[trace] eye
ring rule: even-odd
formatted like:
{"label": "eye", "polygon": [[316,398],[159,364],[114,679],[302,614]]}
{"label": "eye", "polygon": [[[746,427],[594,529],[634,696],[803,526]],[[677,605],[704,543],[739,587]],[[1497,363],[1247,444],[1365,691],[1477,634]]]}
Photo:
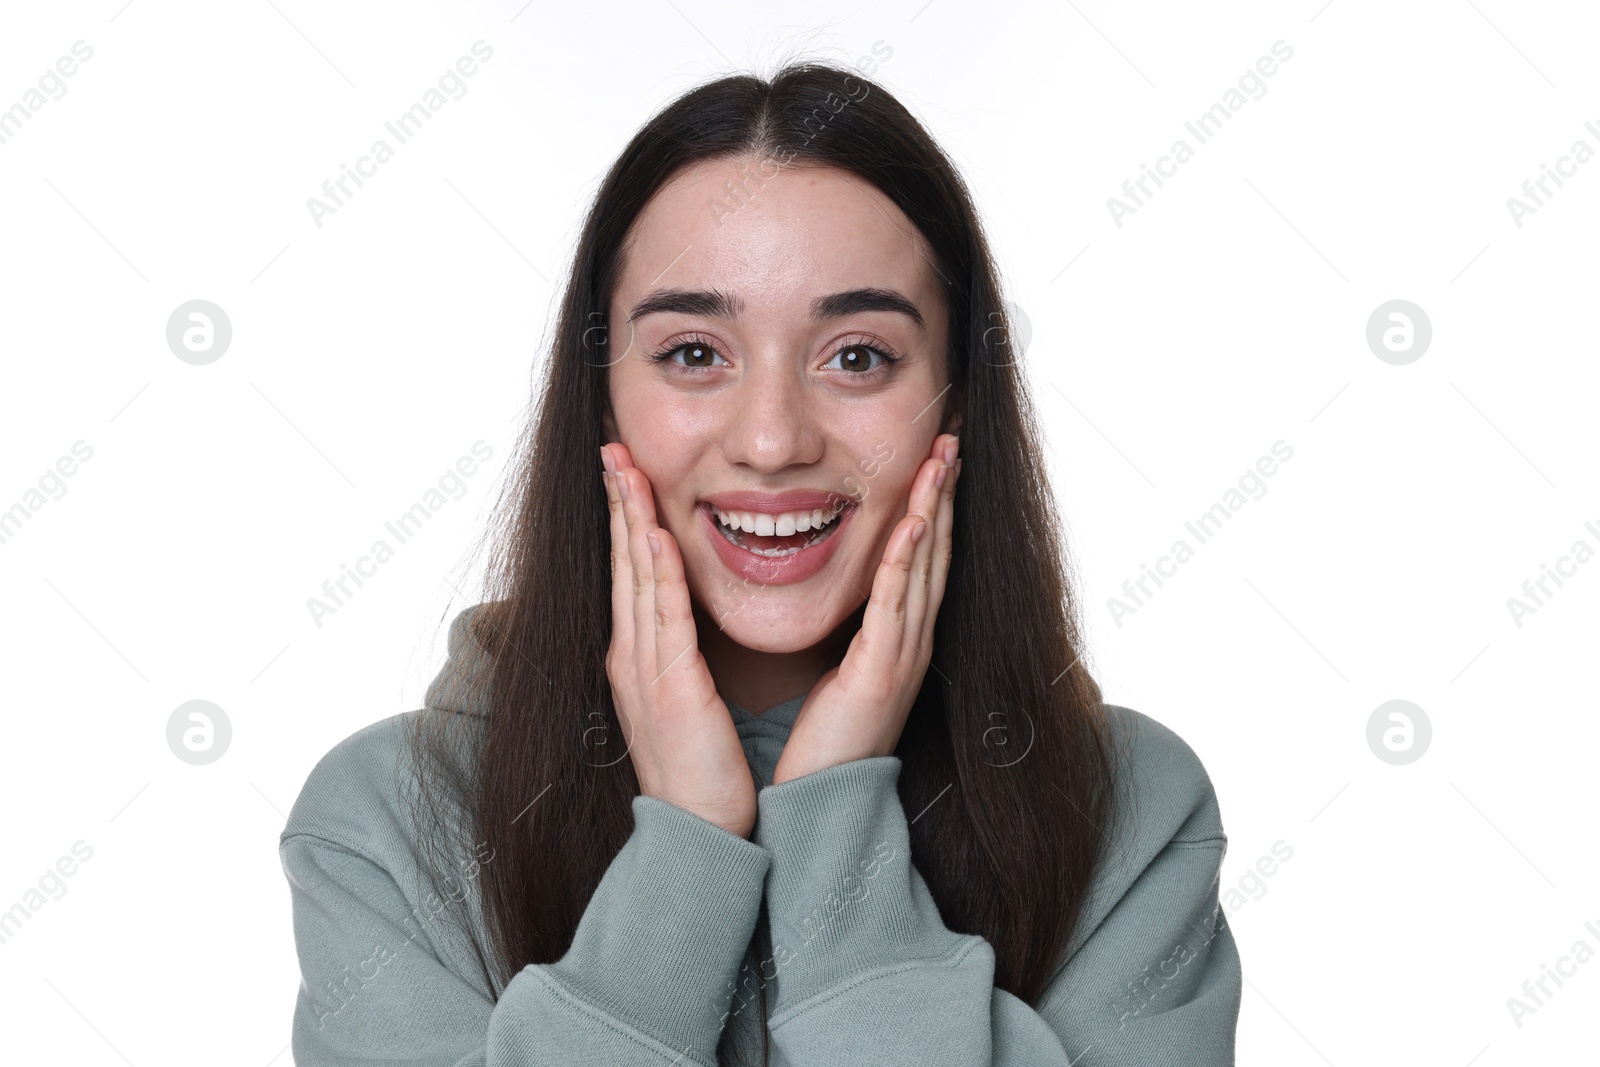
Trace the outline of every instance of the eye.
{"label": "eye", "polygon": [[[716,349],[702,339],[692,338],[687,340],[675,340],[652,356],[652,362],[661,363],[670,360],[681,370],[691,373],[709,370],[718,365],[712,362],[713,358],[722,359]],[[681,362],[673,358],[680,353],[684,353],[687,362]],[[723,365],[727,365],[724,358]]]}
{"label": "eye", "polygon": [[[853,341],[840,348],[829,362],[840,361],[839,369],[844,370],[855,376],[866,376],[899,362],[899,358],[882,347],[862,341]],[[874,355],[883,361],[876,366],[871,366],[871,360]]]}

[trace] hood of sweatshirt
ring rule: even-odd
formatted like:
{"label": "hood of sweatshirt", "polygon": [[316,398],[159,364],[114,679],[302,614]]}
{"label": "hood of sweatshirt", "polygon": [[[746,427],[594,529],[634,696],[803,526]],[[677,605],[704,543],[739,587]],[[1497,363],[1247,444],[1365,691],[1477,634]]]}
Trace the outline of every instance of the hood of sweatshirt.
{"label": "hood of sweatshirt", "polygon": [[[462,609],[452,621],[448,630],[446,661],[425,691],[424,704],[430,709],[486,718],[489,711],[489,682],[492,677],[493,657],[472,635],[471,624],[481,604]],[[770,784],[779,757],[804,700],[803,695],[756,714],[722,697],[741,741],[758,788]]]}

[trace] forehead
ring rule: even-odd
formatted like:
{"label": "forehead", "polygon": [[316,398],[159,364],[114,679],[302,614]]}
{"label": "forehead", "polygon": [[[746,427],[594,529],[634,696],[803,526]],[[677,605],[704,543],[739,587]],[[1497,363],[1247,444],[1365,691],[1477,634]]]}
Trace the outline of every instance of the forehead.
{"label": "forehead", "polygon": [[631,228],[614,302],[624,310],[647,291],[665,287],[716,289],[742,297],[748,312],[806,310],[815,295],[871,287],[899,290],[923,309],[930,324],[938,319],[930,311],[942,307],[942,294],[927,241],[900,209],[870,182],[837,168],[778,164],[746,157],[705,161],[684,169],[658,190]]}

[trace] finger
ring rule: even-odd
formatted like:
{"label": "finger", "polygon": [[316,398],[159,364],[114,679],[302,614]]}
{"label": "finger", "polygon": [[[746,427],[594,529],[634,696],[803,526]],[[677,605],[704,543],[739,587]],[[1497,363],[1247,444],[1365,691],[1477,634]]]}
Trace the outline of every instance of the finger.
{"label": "finger", "polygon": [[882,686],[895,677],[902,646],[914,545],[910,534],[926,520],[920,514],[912,513],[901,519],[892,532],[883,558],[876,573],[862,628],[863,643],[862,654],[864,662],[856,665],[864,676]]}
{"label": "finger", "polygon": [[955,464],[947,472],[944,486],[941,490],[937,516],[929,532],[933,543],[933,564],[926,613],[920,638],[922,650],[931,657],[933,633],[947,583],[949,567],[953,557],[953,531],[954,497],[959,479],[962,461],[959,455]]}
{"label": "finger", "polygon": [[936,564],[938,519],[945,489],[949,483],[950,468],[946,458],[959,440],[952,434],[940,434],[935,439],[930,450],[930,459],[925,461],[911,499],[911,509],[924,516],[929,523],[916,543],[908,594],[907,623],[904,641],[926,662],[929,651],[923,648],[923,633],[928,630],[928,615],[937,613],[938,601],[930,595]]}
{"label": "finger", "polygon": [[627,520],[629,554],[633,562],[631,611],[636,642],[635,651],[647,685],[654,684],[658,674],[655,634],[656,624],[655,580],[652,555],[644,535],[655,527],[653,504],[648,480],[637,467],[620,468],[616,476],[622,481],[624,510]]}
{"label": "finger", "polygon": [[[633,618],[633,581],[628,542],[626,518],[614,474],[602,472],[609,512],[612,583],[613,642],[621,649],[631,651],[634,639]],[[615,466],[615,454],[603,447],[602,452],[605,461]]]}
{"label": "finger", "polygon": [[[697,647],[697,634],[693,620],[690,595],[687,586],[680,552],[675,539],[668,531],[658,525],[651,532],[659,547],[653,559],[656,657],[657,670],[664,675],[681,670],[687,660],[691,662]],[[696,698],[705,696],[697,693]]]}
{"label": "finger", "polygon": [[[914,485],[908,513],[920,515],[928,522],[914,544],[908,583],[906,613],[907,622],[902,634],[902,656],[914,654],[913,649],[919,649],[927,605],[933,563],[934,533],[941,493],[937,483],[941,472],[948,474],[942,457],[924,462]],[[935,455],[942,455],[944,437],[935,442]]]}
{"label": "finger", "polygon": [[607,447],[611,453],[617,470],[636,466],[631,456],[631,451],[623,444],[619,442],[611,442]]}

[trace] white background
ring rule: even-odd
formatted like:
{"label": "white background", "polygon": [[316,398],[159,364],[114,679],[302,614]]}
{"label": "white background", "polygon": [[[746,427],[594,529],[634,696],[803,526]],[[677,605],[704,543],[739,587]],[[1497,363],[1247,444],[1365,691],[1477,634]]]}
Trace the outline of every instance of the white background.
{"label": "white background", "polygon": [[[655,109],[704,79],[805,54],[847,63],[887,46],[878,76],[950,151],[969,180],[1031,336],[1027,358],[1087,607],[1093,668],[1109,699],[1165,721],[1197,750],[1215,782],[1230,838],[1222,889],[1250,888],[1229,911],[1244,961],[1240,1063],[1497,1065],[1593,1059],[1600,959],[1586,964],[1518,1027],[1505,1002],[1581,939],[1600,951],[1600,867],[1593,853],[1598,559],[1585,564],[1518,626],[1506,603],[1581,540],[1600,550],[1594,320],[1600,160],[1587,162],[1518,227],[1506,202],[1581,139],[1600,151],[1599,18],[1589,4],[1475,2],[1006,5],[950,0],[820,5],[661,0],[585,5],[114,1],[6,8],[0,20],[0,109],[14,105],[81,39],[94,55],[0,147],[1,510],[17,505],[80,439],[93,453],[0,547],[7,719],[0,910],[12,907],[81,839],[93,854],[0,950],[5,1060],[83,1064],[284,1064],[298,975],[276,838],[309,768],[334,743],[365,724],[416,706],[444,651],[444,626],[476,590],[467,555],[490,513],[528,397],[582,211],[617,151]],[[495,51],[455,98],[319,228],[305,206],[481,38]],[[494,458],[320,627],[305,606],[481,438]],[[1294,457],[1136,613],[1117,622],[1106,604],[1281,439]],[[167,317],[192,298],[217,302],[232,320],[231,348],[207,367],[180,362],[165,343]],[[221,761],[190,767],[167,749],[167,719],[192,698],[225,708],[234,736]],[[1367,318],[1393,298],[1424,308],[1434,340],[1418,361],[1391,366],[1367,348]],[[1420,760],[1390,766],[1367,747],[1367,719],[1391,698],[1422,706],[1434,735]],[[1281,39],[1293,54],[1206,144],[1185,130]],[[1196,154],[1118,227],[1106,203],[1183,136]],[[1258,884],[1249,874],[1280,840],[1293,854]]]}

